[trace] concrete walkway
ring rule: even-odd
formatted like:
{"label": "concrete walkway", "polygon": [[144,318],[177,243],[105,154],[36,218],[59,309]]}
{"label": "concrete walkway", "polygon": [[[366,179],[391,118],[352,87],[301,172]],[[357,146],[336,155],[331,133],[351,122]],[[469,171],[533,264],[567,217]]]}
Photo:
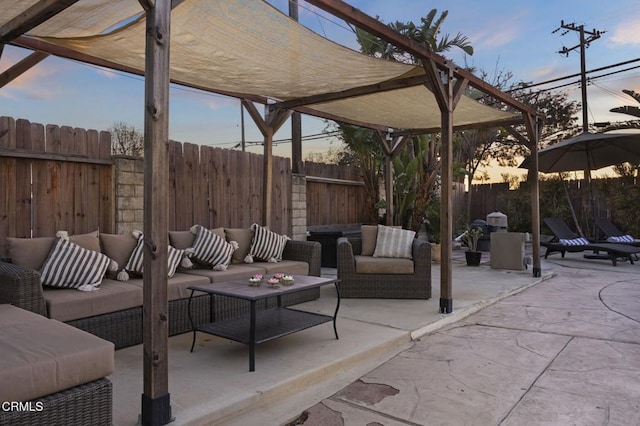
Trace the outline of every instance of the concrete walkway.
{"label": "concrete walkway", "polygon": [[555,258],[545,262],[545,268],[554,270],[555,276],[523,291],[497,302],[466,318],[414,341],[409,347],[329,397],[301,412],[294,423],[309,426],[354,425],[607,425],[640,425],[640,266],[621,263],[616,267],[607,262],[582,259],[582,254],[568,254],[566,259]]}

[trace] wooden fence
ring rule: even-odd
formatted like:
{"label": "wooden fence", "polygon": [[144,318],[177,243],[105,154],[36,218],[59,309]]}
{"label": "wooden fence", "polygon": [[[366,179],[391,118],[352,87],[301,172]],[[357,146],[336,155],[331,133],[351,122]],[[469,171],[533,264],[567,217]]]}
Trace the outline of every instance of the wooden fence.
{"label": "wooden fence", "polygon": [[71,234],[88,232],[98,229],[110,233],[114,226],[113,183],[109,133],[62,126],[37,124],[0,116],[0,207],[0,256],[6,256],[5,237],[53,236],[58,230],[66,230]]}
{"label": "wooden fence", "polygon": [[364,223],[368,221],[365,205],[366,195],[358,168],[325,164],[306,162],[305,167],[307,178],[306,198],[307,202],[307,227],[314,227],[328,225]]}
{"label": "wooden fence", "polygon": [[[209,227],[249,227],[253,222],[262,224],[263,183],[263,156],[246,152],[197,145],[186,143],[170,142],[169,147],[169,203],[170,207],[169,218],[170,229],[185,230],[197,223]],[[273,193],[272,204],[273,218],[269,228],[280,233],[291,234],[291,174],[290,159],[281,157],[273,157]]]}

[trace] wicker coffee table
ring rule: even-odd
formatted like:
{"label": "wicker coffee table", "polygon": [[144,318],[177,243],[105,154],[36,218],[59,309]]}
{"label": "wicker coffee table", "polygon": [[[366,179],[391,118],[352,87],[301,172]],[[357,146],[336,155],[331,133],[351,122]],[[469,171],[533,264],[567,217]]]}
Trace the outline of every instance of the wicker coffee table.
{"label": "wicker coffee table", "polygon": [[[259,286],[250,286],[248,280],[240,280],[187,287],[192,291],[189,301],[189,316],[193,331],[193,340],[191,348],[192,353],[198,331],[225,338],[249,345],[249,371],[255,371],[255,345],[264,342],[318,325],[332,321],[336,339],[339,339],[336,324],[337,315],[340,305],[339,280],[327,278],[310,276],[294,276],[294,283],[290,285],[281,285],[277,288],[273,288],[265,281]],[[201,292],[208,293],[212,299],[218,296],[224,296],[242,299],[250,302],[249,314],[227,320],[213,321],[216,312],[212,312],[212,322],[196,326],[191,316],[191,301],[195,292]],[[290,308],[282,307],[281,296],[287,294],[324,286],[334,284],[337,295],[336,309],[333,316],[307,312]],[[259,300],[277,297],[277,307],[257,310],[255,305]]]}

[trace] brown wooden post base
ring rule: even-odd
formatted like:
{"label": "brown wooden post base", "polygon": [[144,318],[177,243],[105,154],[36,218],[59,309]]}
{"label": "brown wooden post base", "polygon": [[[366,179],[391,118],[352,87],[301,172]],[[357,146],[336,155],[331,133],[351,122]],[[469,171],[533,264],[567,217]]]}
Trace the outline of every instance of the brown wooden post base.
{"label": "brown wooden post base", "polygon": [[453,312],[453,299],[441,298],[440,299],[440,308],[439,312],[442,313],[448,314]]}
{"label": "brown wooden post base", "polygon": [[146,426],[161,426],[169,423],[176,419],[172,417],[170,401],[170,394],[167,394],[158,398],[151,398],[144,394],[142,394],[142,412],[139,424]]}

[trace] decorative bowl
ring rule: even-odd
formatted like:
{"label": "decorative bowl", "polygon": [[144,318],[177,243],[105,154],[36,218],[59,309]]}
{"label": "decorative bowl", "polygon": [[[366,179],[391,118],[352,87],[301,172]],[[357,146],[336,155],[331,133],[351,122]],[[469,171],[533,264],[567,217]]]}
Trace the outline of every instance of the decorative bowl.
{"label": "decorative bowl", "polygon": [[249,285],[254,286],[259,286],[262,280],[262,278],[252,277],[250,278],[249,279]]}
{"label": "decorative bowl", "polygon": [[291,285],[294,283],[294,279],[293,276],[289,275],[284,275],[280,280],[282,284],[287,285]]}
{"label": "decorative bowl", "polygon": [[276,278],[269,278],[267,282],[272,288],[276,288],[280,287],[280,280]]}

